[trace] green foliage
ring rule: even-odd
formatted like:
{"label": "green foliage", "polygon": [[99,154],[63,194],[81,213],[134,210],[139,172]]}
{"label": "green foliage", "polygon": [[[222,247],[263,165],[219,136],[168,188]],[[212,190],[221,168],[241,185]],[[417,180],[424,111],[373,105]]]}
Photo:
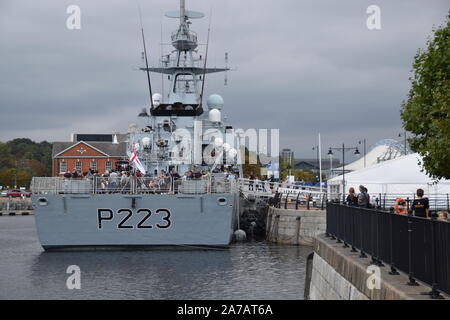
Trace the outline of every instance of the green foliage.
{"label": "green foliage", "polygon": [[296,164],[292,163],[292,167],[289,170],[289,160],[285,159],[281,161],[280,166],[280,178],[282,181],[286,180],[288,175],[289,175],[289,172],[294,176],[296,181],[300,181],[316,183],[317,178],[316,180],[314,173],[308,170],[297,170],[295,169],[295,165]]}
{"label": "green foliage", "polygon": [[419,50],[414,60],[413,67],[413,75],[411,79],[411,87],[407,100],[402,104],[401,116],[405,129],[414,135],[409,140],[410,146],[412,150],[419,153],[423,158],[423,167],[429,175],[437,179],[444,178],[450,179],[450,58],[450,11],[446,23],[434,31],[434,38],[428,41],[426,50]]}
{"label": "green foliage", "polygon": [[47,176],[51,175],[51,170],[52,160],[51,158],[52,144],[45,141],[38,143],[26,138],[12,140],[5,143],[0,142],[0,185],[4,187],[28,187],[33,176]]}
{"label": "green foliage", "polygon": [[244,155],[245,153],[245,161],[243,165],[242,165],[244,177],[248,178],[251,176],[255,177],[253,178],[261,179],[261,164],[259,158],[254,154],[250,154],[248,148],[245,148]]}

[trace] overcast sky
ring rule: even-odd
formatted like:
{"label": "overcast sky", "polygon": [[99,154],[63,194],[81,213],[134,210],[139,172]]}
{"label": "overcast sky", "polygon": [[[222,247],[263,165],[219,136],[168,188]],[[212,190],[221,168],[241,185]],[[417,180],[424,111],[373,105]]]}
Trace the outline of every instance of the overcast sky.
{"label": "overcast sky", "polygon": [[[317,134],[321,132],[324,155],[329,146],[356,145],[358,140],[366,138],[369,145],[385,138],[395,138],[402,132],[399,111],[409,89],[409,78],[413,58],[418,48],[424,48],[433,27],[443,23],[450,7],[448,0],[213,0],[186,0],[188,9],[213,13],[209,61],[211,66],[223,66],[225,51],[230,53],[230,65],[236,70],[229,73],[229,85],[224,87],[224,74],[207,77],[206,94],[219,93],[225,98],[224,112],[235,128],[279,128],[281,132],[281,147],[292,147],[298,157],[316,157],[312,147],[317,145]],[[179,0],[142,0],[138,1],[112,0],[0,0],[0,141],[26,136],[34,140],[67,141],[71,132],[92,133],[108,133],[116,130],[124,132],[142,108],[149,104],[145,74],[137,70],[141,63],[141,45],[137,5],[141,4],[152,65],[156,65],[160,54],[161,22],[165,44],[177,26],[177,20],[161,18],[163,12],[178,9]],[[81,30],[67,30],[66,25],[66,9],[71,3],[81,7]],[[381,30],[367,30],[367,7],[373,3],[381,8]],[[192,30],[197,31],[202,42],[206,42],[208,18],[193,21]],[[160,91],[160,76],[152,75],[155,91]]]}

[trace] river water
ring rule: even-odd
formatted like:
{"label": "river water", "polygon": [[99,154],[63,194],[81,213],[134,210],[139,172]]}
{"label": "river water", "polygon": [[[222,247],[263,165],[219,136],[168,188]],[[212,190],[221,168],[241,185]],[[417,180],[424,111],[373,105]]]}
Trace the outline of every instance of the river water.
{"label": "river water", "polygon": [[[309,247],[279,246],[261,242],[251,242],[233,245],[228,249],[184,251],[103,251],[79,252],[44,252],[40,246],[35,229],[34,217],[30,216],[0,217],[0,299],[219,299],[303,299],[305,278],[306,258],[311,251]],[[81,274],[81,290],[69,290],[65,284],[69,276],[66,272],[70,265],[80,266]]]}

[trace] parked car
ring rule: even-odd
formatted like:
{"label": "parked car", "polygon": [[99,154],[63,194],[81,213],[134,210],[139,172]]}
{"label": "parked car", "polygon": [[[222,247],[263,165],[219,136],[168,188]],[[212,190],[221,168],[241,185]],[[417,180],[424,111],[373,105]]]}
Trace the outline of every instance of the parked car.
{"label": "parked car", "polygon": [[8,191],[7,191],[6,195],[7,197],[16,198],[23,197],[21,198],[27,197],[31,197],[31,193],[29,192],[24,191],[19,189],[13,189]]}
{"label": "parked car", "polygon": [[0,193],[0,197],[8,197],[7,192],[8,194],[8,190],[5,190]]}

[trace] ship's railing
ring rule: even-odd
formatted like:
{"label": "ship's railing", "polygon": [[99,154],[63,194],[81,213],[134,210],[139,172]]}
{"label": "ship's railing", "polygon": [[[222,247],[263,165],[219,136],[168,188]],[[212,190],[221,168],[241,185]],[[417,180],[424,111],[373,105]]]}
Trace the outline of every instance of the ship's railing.
{"label": "ship's railing", "polygon": [[236,190],[236,181],[227,179],[208,176],[203,177],[199,179],[175,179],[171,177],[138,177],[130,176],[122,178],[118,176],[98,177],[94,177],[88,178],[71,178],[49,177],[33,177],[31,185],[31,190],[33,194],[113,194],[117,193],[122,194],[196,194],[219,193],[229,193]]}
{"label": "ship's railing", "polygon": [[[318,187],[307,186],[280,182],[276,182],[264,181],[256,179],[251,180],[249,179],[239,179],[239,184],[240,190],[244,192],[259,193],[275,194],[276,192],[284,194],[289,194],[296,197],[298,193],[316,194],[320,193],[320,188]],[[323,188],[322,192],[326,192],[325,188]]]}

